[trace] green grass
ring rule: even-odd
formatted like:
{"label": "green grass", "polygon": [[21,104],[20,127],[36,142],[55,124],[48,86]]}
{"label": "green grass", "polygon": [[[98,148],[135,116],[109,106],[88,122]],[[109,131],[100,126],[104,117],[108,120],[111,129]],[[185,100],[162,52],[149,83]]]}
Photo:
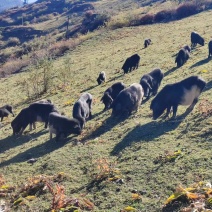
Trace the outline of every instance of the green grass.
{"label": "green grass", "polygon": [[[128,85],[140,81],[141,76],[156,67],[160,67],[166,76],[162,82],[161,88],[168,83],[174,83],[192,75],[200,75],[209,83],[207,89],[200,97],[200,102],[206,99],[212,102],[211,89],[212,76],[211,71],[211,61],[206,60],[208,54],[207,43],[211,40],[212,26],[210,19],[212,11],[207,11],[192,17],[166,24],[156,24],[149,26],[144,26],[118,29],[113,31],[104,31],[79,45],[65,56],[54,61],[52,72],[57,76],[53,78],[51,90],[44,97],[51,99],[60,111],[64,111],[67,116],[71,117],[73,104],[78,98],[82,92],[89,92],[94,96],[93,112],[94,118],[86,123],[86,127],[80,136],[70,136],[66,142],[55,142],[54,138],[50,142],[48,131],[43,129],[43,125],[38,124],[38,128],[19,137],[13,137],[10,123],[13,118],[9,117],[3,121],[3,126],[0,132],[0,169],[9,184],[18,185],[25,182],[28,177],[42,174],[53,175],[59,172],[65,172],[69,177],[62,182],[65,187],[66,195],[74,197],[78,197],[83,194],[95,204],[95,211],[117,212],[129,205],[133,206],[139,211],[160,211],[166,199],[175,189],[177,185],[182,184],[188,186],[193,183],[204,180],[210,181],[212,174],[211,166],[212,128],[212,121],[210,116],[204,118],[198,108],[199,103],[188,116],[182,117],[187,107],[179,106],[176,121],[158,119],[157,121],[153,121],[149,107],[151,99],[140,107],[138,112],[133,114],[126,121],[111,117],[111,111],[102,113],[103,105],[99,100],[106,89],[115,82],[122,81]],[[22,78],[28,76],[28,71],[0,80],[0,89],[2,94],[0,98],[1,105],[9,103],[15,106],[15,115],[28,104],[24,103],[26,96],[20,89],[20,82]],[[109,161],[116,162],[116,166],[121,172],[124,184],[104,181],[97,185],[88,186],[94,179],[94,174],[98,173],[96,159],[105,158]],[[206,44],[203,48],[199,46],[192,52],[191,57],[183,67],[174,70],[175,55],[183,45],[190,44],[190,32],[196,30],[205,38]],[[51,195],[47,193],[38,197],[26,206],[20,206],[16,209],[10,211],[43,211],[49,208],[51,203]],[[125,59],[137,52],[142,58],[138,69],[126,75],[120,69]],[[154,164],[155,158],[167,151],[172,151],[182,149],[183,156],[174,162]],[[131,192],[134,188],[139,191],[145,191],[142,197],[142,202],[136,203],[131,200]],[[107,75],[107,83],[97,86],[96,79],[100,71],[105,71]],[[66,87],[60,88],[64,85],[59,75],[64,72],[68,58],[71,67],[66,77]],[[153,43],[147,48],[143,50],[143,40],[150,37]],[[31,157],[38,158],[37,162],[32,166],[26,162]],[[206,74],[201,70],[207,70]],[[65,104],[70,101],[70,105]]]}

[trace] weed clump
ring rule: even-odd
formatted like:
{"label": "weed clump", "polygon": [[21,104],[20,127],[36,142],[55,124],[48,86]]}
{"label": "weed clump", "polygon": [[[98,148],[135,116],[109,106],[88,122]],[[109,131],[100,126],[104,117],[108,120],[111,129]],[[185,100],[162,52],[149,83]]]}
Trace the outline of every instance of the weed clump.
{"label": "weed clump", "polygon": [[176,9],[176,17],[177,19],[181,19],[195,14],[199,12],[198,6],[194,3],[185,3],[181,5]]}
{"label": "weed clump", "polygon": [[181,185],[176,188],[176,192],[171,195],[166,201],[162,211],[165,212],[172,211],[178,207],[179,210],[181,208],[180,212],[193,211],[205,211],[212,208],[212,192],[211,183],[209,182],[199,182],[187,188],[183,188]]}

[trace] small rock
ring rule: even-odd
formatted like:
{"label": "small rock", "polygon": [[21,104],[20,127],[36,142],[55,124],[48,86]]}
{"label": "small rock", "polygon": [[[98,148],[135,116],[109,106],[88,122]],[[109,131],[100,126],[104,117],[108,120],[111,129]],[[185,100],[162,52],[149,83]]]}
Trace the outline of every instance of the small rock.
{"label": "small rock", "polygon": [[32,158],[28,160],[27,163],[29,163],[33,165],[37,160],[38,159]]}

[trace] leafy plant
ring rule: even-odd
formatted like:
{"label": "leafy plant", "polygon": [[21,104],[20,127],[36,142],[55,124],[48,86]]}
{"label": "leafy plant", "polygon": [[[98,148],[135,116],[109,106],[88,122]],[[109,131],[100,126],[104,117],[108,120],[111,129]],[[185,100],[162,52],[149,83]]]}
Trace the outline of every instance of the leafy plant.
{"label": "leafy plant", "polygon": [[50,183],[46,183],[47,186],[50,192],[53,196],[51,207],[51,210],[54,211],[60,210],[63,209],[63,210],[67,209],[67,210],[72,212],[77,211],[81,209],[92,210],[94,209],[94,205],[90,200],[83,198],[71,198],[66,196],[65,194],[65,190],[64,186],[63,186],[56,184],[56,188],[54,189],[52,184]]}
{"label": "leafy plant", "polygon": [[6,182],[3,176],[4,175],[0,175],[0,197],[5,197],[10,193],[12,193],[15,189],[15,187],[13,186],[9,186],[11,185],[6,184]]}
{"label": "leafy plant", "polygon": [[[28,99],[32,99],[40,97],[41,95],[45,93],[49,90],[52,79],[53,68],[51,59],[46,58],[42,58],[44,59],[42,60],[37,61],[37,65],[30,68],[30,76],[26,78],[22,78],[20,82],[21,88],[22,90],[26,95]],[[38,73],[37,69],[41,70]]]}
{"label": "leafy plant", "polygon": [[135,208],[131,206],[129,206],[125,207],[122,211],[121,209],[121,212],[133,212],[137,210]]}
{"label": "leafy plant", "polygon": [[165,207],[173,203],[176,201],[182,201],[183,199],[187,201],[189,204],[188,206],[181,210],[182,212],[185,211],[185,212],[190,210],[192,207],[193,211],[195,209],[199,209],[199,211],[202,211],[206,209],[207,208],[211,208],[212,206],[212,191],[211,184],[209,183],[199,182],[187,188],[183,188],[182,186],[178,186],[175,193],[174,193],[166,200],[164,208]]}
{"label": "leafy plant", "polygon": [[31,196],[39,195],[43,193],[45,193],[45,188],[44,190],[47,180],[48,182],[51,178],[50,176],[40,175],[39,176],[35,176],[28,179],[28,182],[27,182],[20,186],[20,190],[19,190],[17,195],[15,196],[20,196],[24,197]]}
{"label": "leafy plant", "polygon": [[104,158],[101,158],[96,161],[98,172],[95,176],[95,177],[97,180],[101,180],[108,179],[110,181],[116,181],[122,178],[121,177],[121,176],[117,174],[120,174],[120,171],[114,166],[116,166],[116,162],[109,162],[108,159]]}

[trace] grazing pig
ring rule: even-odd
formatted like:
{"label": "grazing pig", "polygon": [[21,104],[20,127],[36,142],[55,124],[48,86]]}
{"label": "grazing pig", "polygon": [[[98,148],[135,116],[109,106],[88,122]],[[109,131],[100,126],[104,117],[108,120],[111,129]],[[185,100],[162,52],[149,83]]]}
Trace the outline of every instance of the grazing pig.
{"label": "grazing pig", "polygon": [[173,84],[169,84],[164,87],[151,102],[150,108],[153,112],[153,118],[154,120],[161,116],[165,110],[166,108],[167,112],[165,118],[169,115],[172,107],[173,110],[173,118],[176,117],[176,116],[178,105],[190,105],[187,111],[191,111],[194,107],[198,100],[198,98],[204,88],[206,84],[206,83],[203,79],[198,76],[191,76],[179,82]]}
{"label": "grazing pig", "polygon": [[61,115],[56,112],[53,112],[49,114],[49,125],[50,139],[52,139],[52,134],[56,134],[56,141],[58,141],[62,135],[65,139],[68,135],[72,134],[76,134],[78,135],[81,133],[81,129],[80,124],[78,120],[74,118],[71,118],[71,119],[65,116]]}
{"label": "grazing pig", "polygon": [[79,120],[81,129],[83,129],[85,125],[85,122],[90,119],[92,115],[91,112],[92,96],[90,93],[86,93],[82,94],[78,101],[74,104],[73,109],[73,118],[77,118],[75,119]]}
{"label": "grazing pig", "polygon": [[189,58],[189,51],[187,49],[183,48],[182,47],[179,51],[177,56],[175,60],[175,63],[177,63],[177,67],[181,67]]}
{"label": "grazing pig", "polygon": [[127,58],[125,62],[122,67],[123,71],[124,69],[124,74],[130,72],[135,69],[137,69],[140,61],[140,56],[137,54],[132,55],[131,57]]}
{"label": "grazing pig", "polygon": [[33,103],[29,106],[30,120],[29,119],[30,126],[30,130],[32,130],[32,126],[33,124],[36,129],[35,122],[43,122],[45,123],[45,127],[46,129],[48,125],[48,121],[49,115],[51,112],[58,112],[56,108],[53,104],[47,103]]}
{"label": "grazing pig", "polygon": [[99,85],[106,81],[106,75],[104,71],[103,71],[99,73],[99,75],[97,79],[98,85]]}
{"label": "grazing pig", "polygon": [[1,120],[2,122],[4,117],[9,117],[7,116],[11,113],[14,117],[13,109],[11,105],[6,105],[2,107],[0,107],[0,114]]}
{"label": "grazing pig", "polygon": [[137,83],[133,83],[133,84],[123,90],[119,93],[117,97],[113,102],[111,106],[112,110],[112,115],[116,115],[121,114],[125,112],[129,115],[135,110],[138,110],[138,108],[141,104],[144,93],[143,89],[141,85]]}
{"label": "grazing pig", "polygon": [[13,135],[18,134],[22,134],[25,129],[30,122],[30,116],[29,109],[28,107],[23,109],[20,112],[11,123],[11,124],[13,131]]}
{"label": "grazing pig", "polygon": [[147,48],[151,43],[151,39],[145,39],[144,42],[144,48]]}
{"label": "grazing pig", "polygon": [[120,92],[121,91],[126,88],[126,85],[125,84],[121,82],[116,82],[118,83],[115,83],[105,91],[102,98],[101,97],[101,101],[104,103],[105,107],[104,110],[106,110],[110,108],[113,101],[117,96]]}
{"label": "grazing pig", "polygon": [[32,125],[35,130],[36,127],[35,122],[45,122],[45,128],[47,128],[49,115],[52,112],[58,112],[54,105],[53,104],[45,103],[32,103],[29,107],[22,109],[12,122],[11,125],[13,129],[13,134],[22,134],[29,123],[30,127],[30,130],[32,130]]}
{"label": "grazing pig", "polygon": [[209,40],[208,47],[209,53],[208,57],[209,59],[211,55],[212,57],[212,39],[210,42]]}
{"label": "grazing pig", "polygon": [[148,98],[150,98],[151,95],[156,95],[158,91],[158,89],[164,76],[164,75],[161,70],[162,69],[154,69],[154,70],[147,74],[143,75],[140,81],[140,83],[144,91],[144,96]]}
{"label": "grazing pig", "polygon": [[191,48],[196,46],[198,44],[202,46],[204,46],[204,39],[196,32],[192,32],[191,35]]}

